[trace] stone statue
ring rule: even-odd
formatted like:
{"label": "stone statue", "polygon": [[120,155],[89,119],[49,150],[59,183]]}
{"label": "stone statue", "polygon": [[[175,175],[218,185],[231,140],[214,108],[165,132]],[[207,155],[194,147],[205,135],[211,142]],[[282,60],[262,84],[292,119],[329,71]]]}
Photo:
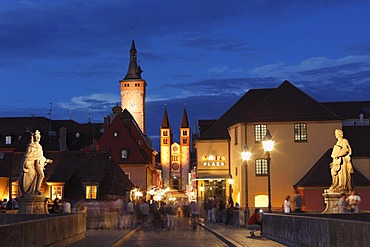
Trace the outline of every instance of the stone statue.
{"label": "stone statue", "polygon": [[331,164],[330,164],[332,180],[332,184],[328,191],[336,192],[347,191],[352,190],[351,177],[353,171],[354,173],[350,155],[352,154],[351,148],[347,139],[343,138],[343,131],[340,129],[335,129],[335,136],[337,139],[337,141],[333,148],[331,156],[333,160]]}
{"label": "stone statue", "polygon": [[21,173],[19,181],[20,188],[22,195],[27,194],[34,194],[41,195],[40,188],[42,182],[44,178],[44,166],[54,161],[47,159],[43,156],[43,151],[42,147],[39,142],[40,142],[41,136],[40,132],[36,129],[35,133],[31,133],[31,140],[26,150],[22,160],[21,167]]}

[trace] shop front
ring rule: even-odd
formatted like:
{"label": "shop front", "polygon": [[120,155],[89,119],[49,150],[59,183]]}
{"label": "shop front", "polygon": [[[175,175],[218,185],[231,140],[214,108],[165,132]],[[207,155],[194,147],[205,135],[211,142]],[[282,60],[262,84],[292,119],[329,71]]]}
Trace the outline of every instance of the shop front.
{"label": "shop front", "polygon": [[217,141],[213,140],[211,141],[199,140],[197,143],[197,175],[196,179],[197,183],[197,200],[202,203],[206,202],[209,198],[213,198],[219,201],[221,200],[225,202],[230,194],[229,181],[230,176],[228,152],[228,142],[221,140]]}

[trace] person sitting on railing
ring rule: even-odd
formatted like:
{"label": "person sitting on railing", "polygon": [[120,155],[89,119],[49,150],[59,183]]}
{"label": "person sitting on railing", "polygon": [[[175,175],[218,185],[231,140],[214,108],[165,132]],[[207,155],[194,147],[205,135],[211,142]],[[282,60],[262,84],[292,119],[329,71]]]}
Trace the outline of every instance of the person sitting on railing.
{"label": "person sitting on railing", "polygon": [[262,222],[261,218],[260,209],[258,208],[256,208],[254,212],[250,218],[248,219],[247,224],[247,229],[250,230],[251,237],[253,237],[255,236],[254,232],[256,231],[260,231],[260,234],[262,234]]}

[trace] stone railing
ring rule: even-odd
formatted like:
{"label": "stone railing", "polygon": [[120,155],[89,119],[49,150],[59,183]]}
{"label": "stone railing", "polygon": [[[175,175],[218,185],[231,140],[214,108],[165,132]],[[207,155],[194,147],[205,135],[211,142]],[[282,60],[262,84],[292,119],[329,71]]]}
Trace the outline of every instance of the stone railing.
{"label": "stone railing", "polygon": [[366,246],[370,246],[370,221],[365,221],[370,219],[370,214],[266,214],[263,215],[263,235],[268,238],[289,246]]}
{"label": "stone railing", "polygon": [[18,247],[29,246],[29,247],[36,246],[65,246],[82,239],[86,237],[86,213],[73,213],[75,214],[52,215],[43,215],[3,214],[0,215],[0,236],[4,244],[6,245]]}

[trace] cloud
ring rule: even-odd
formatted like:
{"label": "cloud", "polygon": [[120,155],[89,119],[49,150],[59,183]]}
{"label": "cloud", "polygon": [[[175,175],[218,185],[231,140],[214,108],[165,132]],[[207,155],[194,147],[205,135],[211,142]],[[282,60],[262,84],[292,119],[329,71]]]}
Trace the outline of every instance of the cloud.
{"label": "cloud", "polygon": [[64,102],[58,103],[58,107],[62,109],[73,110],[86,110],[96,112],[107,112],[109,113],[111,108],[119,102],[120,102],[120,98],[115,94],[90,94],[92,95],[84,96],[78,96],[71,98],[71,102]]}
{"label": "cloud", "polygon": [[[62,58],[70,60],[95,56],[104,52],[115,53],[124,48],[122,40],[130,40],[133,36],[131,30],[135,29],[136,34],[150,50],[158,44],[153,41],[175,36],[184,38],[182,45],[199,48],[206,47],[210,50],[217,50],[231,52],[245,52],[249,50],[248,45],[242,41],[236,41],[238,29],[232,37],[216,38],[217,34],[224,29],[228,29],[232,31],[234,26],[242,26],[246,23],[253,23],[258,22],[261,27],[265,21],[284,17],[285,12],[296,6],[315,6],[319,1],[312,1],[316,4],[309,3],[300,4],[287,2],[280,4],[275,1],[246,1],[234,0],[230,1],[216,0],[212,1],[158,0],[140,2],[132,0],[122,1],[113,0],[99,1],[72,0],[60,1],[22,1],[15,3],[9,0],[1,4],[0,13],[0,50],[1,54],[16,55],[19,60],[25,57],[31,57],[39,59]],[[206,30],[211,37],[205,37],[204,30]],[[269,25],[277,24],[270,21]],[[326,5],[330,5],[328,1],[325,1]]]}
{"label": "cloud", "polygon": [[[155,101],[165,99],[185,98],[193,96],[214,96],[226,94],[231,94],[240,95],[252,88],[261,88],[276,87],[285,80],[288,80],[319,100],[325,100],[325,95],[328,94],[330,99],[335,100],[334,95],[327,92],[334,92],[338,96],[337,100],[341,99],[356,100],[356,98],[364,100],[368,97],[366,93],[370,80],[370,56],[346,56],[336,59],[330,59],[323,57],[318,57],[302,60],[301,63],[288,65],[282,62],[260,66],[249,70],[241,69],[232,73],[228,66],[215,67],[208,70],[209,74],[216,74],[216,77],[207,79],[184,83],[173,83],[163,85],[159,90],[166,90],[167,96],[156,94],[155,92],[151,94],[151,101]],[[356,92],[356,95],[346,95],[346,91]],[[322,89],[325,85],[325,90]],[[239,75],[240,77],[233,76]]]}

